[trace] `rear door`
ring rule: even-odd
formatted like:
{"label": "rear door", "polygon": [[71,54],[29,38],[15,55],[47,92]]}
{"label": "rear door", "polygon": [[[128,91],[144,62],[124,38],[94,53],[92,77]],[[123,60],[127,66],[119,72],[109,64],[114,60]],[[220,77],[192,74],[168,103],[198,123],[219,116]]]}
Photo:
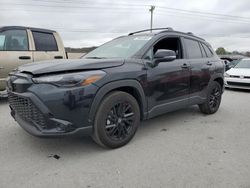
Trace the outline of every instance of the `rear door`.
{"label": "rear door", "polygon": [[54,32],[49,33],[37,31],[31,31],[33,36],[34,45],[35,49],[33,53],[34,59],[34,61],[39,61],[55,59],[61,59],[65,58],[64,48],[63,51],[60,46],[57,45],[62,43],[59,43],[61,42],[56,40],[58,40]]}
{"label": "rear door", "polygon": [[[211,76],[211,72],[210,72],[213,65],[208,56],[207,53],[204,48],[199,41],[193,39],[187,38],[182,39],[184,40],[185,46],[187,50],[187,54],[190,66],[191,66],[190,71],[191,69],[190,86],[190,104],[196,104],[203,101],[206,96],[206,89],[208,85]],[[206,49],[210,51],[208,48]]]}
{"label": "rear door", "polygon": [[30,47],[28,37],[27,31],[24,29],[10,29],[12,30],[8,30],[0,31],[0,90],[3,90],[5,87],[5,81],[8,74],[10,72],[14,69],[21,65],[32,62],[33,58],[32,55],[32,51],[30,51]]}

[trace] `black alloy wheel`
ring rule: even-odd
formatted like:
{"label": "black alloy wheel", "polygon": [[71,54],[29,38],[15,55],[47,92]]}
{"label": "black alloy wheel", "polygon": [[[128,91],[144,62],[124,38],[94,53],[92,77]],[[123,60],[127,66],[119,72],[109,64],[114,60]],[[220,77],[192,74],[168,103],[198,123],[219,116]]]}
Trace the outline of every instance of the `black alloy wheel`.
{"label": "black alloy wheel", "polygon": [[214,81],[209,85],[209,86],[207,90],[207,97],[206,101],[202,104],[199,105],[200,111],[203,113],[208,114],[212,114],[218,111],[221,102],[222,94],[222,88],[220,84],[218,82]]}
{"label": "black alloy wheel", "polygon": [[114,140],[121,140],[125,139],[129,135],[132,130],[132,127],[134,123],[135,118],[135,114],[130,104],[126,102],[121,102],[116,104],[111,108],[111,109],[107,116],[105,128],[107,136]]}
{"label": "black alloy wheel", "polygon": [[212,91],[210,95],[209,104],[211,109],[213,109],[217,108],[218,104],[220,103],[221,97],[221,92],[219,87],[217,85]]}
{"label": "black alloy wheel", "polygon": [[110,148],[117,148],[122,146],[128,143],[133,137],[139,125],[140,121],[140,111],[138,103],[136,99],[131,95],[127,93],[119,91],[116,91],[109,94],[103,99],[98,110],[95,118],[93,140],[94,138],[95,142],[102,146]]}

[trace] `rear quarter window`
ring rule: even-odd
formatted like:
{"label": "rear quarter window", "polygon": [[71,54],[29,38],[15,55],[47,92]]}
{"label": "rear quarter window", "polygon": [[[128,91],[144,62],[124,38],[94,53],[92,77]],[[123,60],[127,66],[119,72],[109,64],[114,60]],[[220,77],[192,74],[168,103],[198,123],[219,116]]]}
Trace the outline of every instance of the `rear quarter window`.
{"label": "rear quarter window", "polygon": [[51,33],[47,33],[32,31],[34,32],[32,32],[35,44],[36,51],[58,51],[58,47],[55,39],[53,34]]}
{"label": "rear quarter window", "polygon": [[213,55],[213,51],[207,46],[208,45],[202,44],[202,46],[204,49],[206,53],[207,57],[213,57],[214,53]]}

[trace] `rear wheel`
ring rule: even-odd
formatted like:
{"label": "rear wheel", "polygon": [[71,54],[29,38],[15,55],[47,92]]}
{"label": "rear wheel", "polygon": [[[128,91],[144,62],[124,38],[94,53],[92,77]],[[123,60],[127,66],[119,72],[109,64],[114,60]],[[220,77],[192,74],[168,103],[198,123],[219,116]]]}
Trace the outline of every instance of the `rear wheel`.
{"label": "rear wheel", "polygon": [[205,103],[199,105],[200,111],[206,114],[212,114],[216,112],[219,108],[221,101],[222,94],[222,90],[221,86],[218,82],[214,81],[213,81],[211,85],[210,85],[208,89],[207,98]]}
{"label": "rear wheel", "polygon": [[140,122],[140,112],[138,104],[135,98],[129,94],[124,92],[117,91],[109,94],[102,101],[95,118],[93,139],[100,145],[106,147],[113,148],[117,148],[122,146],[128,143],[133,137],[137,129]]}

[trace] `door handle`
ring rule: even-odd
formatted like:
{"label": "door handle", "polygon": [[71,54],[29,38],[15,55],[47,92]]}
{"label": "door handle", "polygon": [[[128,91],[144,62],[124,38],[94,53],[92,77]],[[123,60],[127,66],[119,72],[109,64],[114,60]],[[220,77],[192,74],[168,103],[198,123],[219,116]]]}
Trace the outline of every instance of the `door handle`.
{"label": "door handle", "polygon": [[0,66],[0,69],[4,69],[4,67]]}
{"label": "door handle", "polygon": [[22,60],[28,60],[32,58],[29,56],[19,56],[19,59]]}
{"label": "door handle", "polygon": [[63,59],[63,56],[54,56],[54,59]]}
{"label": "door handle", "polygon": [[208,61],[206,64],[210,66],[212,65],[212,62]]}
{"label": "door handle", "polygon": [[189,64],[188,66],[185,62],[181,67],[184,69],[188,69],[189,68]]}

